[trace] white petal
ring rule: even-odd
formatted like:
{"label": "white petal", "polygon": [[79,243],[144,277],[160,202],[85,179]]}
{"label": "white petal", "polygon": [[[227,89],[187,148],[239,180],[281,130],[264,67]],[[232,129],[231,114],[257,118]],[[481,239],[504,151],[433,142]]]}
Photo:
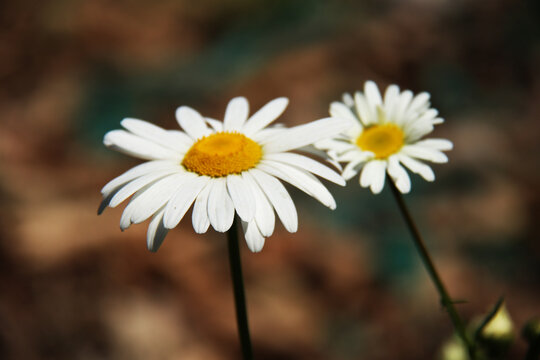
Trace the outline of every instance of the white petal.
{"label": "white petal", "polygon": [[411,184],[409,176],[403,167],[399,163],[399,159],[395,156],[391,156],[388,160],[388,173],[392,179],[394,183],[401,193],[408,193],[411,188]]}
{"label": "white petal", "polygon": [[228,192],[232,200],[237,213],[242,220],[248,222],[252,220],[255,215],[255,200],[249,185],[248,186],[240,175],[229,175],[226,179]]}
{"label": "white petal", "polygon": [[191,138],[195,140],[199,139],[203,137],[211,134],[212,132],[207,126],[203,117],[195,110],[189,107],[185,106],[180,106],[176,111],[176,118],[178,123]]}
{"label": "white petal", "polygon": [[434,181],[435,176],[431,167],[423,163],[403,154],[398,154],[399,160],[408,168],[414,173],[418,174],[428,181]]}
{"label": "white petal", "polygon": [[255,168],[248,171],[254,178],[265,194],[267,198],[272,204],[285,228],[290,232],[296,232],[298,227],[298,218],[296,209],[293,201],[283,185],[275,178]]}
{"label": "white petal", "polygon": [[200,234],[204,233],[208,230],[210,223],[208,216],[208,199],[210,192],[212,188],[212,180],[210,180],[196,198],[195,203],[193,208],[192,219],[193,228],[196,233]]}
{"label": "white petal", "polygon": [[192,145],[193,145],[194,141],[191,137],[184,132],[179,130],[167,130],[167,134],[168,133],[170,138],[174,141],[182,144],[182,147],[188,148]]}
{"label": "white petal", "polygon": [[123,231],[128,228],[132,224],[131,217],[134,212],[136,208],[136,207],[131,206],[130,208],[129,204],[133,203],[136,199],[142,195],[152,184],[149,184],[144,187],[135,193],[130,200],[127,207],[124,210],[121,216],[120,223],[120,227],[122,231]]}
{"label": "white petal", "polygon": [[219,178],[211,180],[212,187],[208,200],[208,213],[210,222],[212,226],[216,231],[223,232],[228,231],[233,222],[235,213],[234,205],[227,191],[225,178]]}
{"label": "white petal", "polygon": [[273,154],[268,154],[264,156],[264,159],[272,160],[291,165],[312,173],[342,186],[344,186],[345,182],[343,178],[337,173],[328,167],[312,159],[305,156],[293,153],[277,153]]}
{"label": "white petal", "polygon": [[422,113],[418,116],[409,120],[408,124],[404,124],[405,129],[409,127],[409,126],[413,126],[419,123],[422,124],[429,124],[433,125],[433,121],[438,115],[438,110],[434,109],[431,108]]}
{"label": "white petal", "polygon": [[260,144],[261,144],[267,141],[267,139],[271,138],[288,130],[287,128],[279,127],[280,128],[275,127],[271,127],[269,128],[265,128],[250,136],[251,139],[256,142]]}
{"label": "white petal", "polygon": [[139,196],[132,201],[127,205],[126,210],[133,209],[130,221],[136,224],[144,221],[153,214],[169,200],[178,187],[180,185],[184,182],[189,173],[177,174],[171,175],[155,182]]}
{"label": "white petal", "polygon": [[163,222],[164,208],[160,209],[154,216],[149,225],[147,232],[147,247],[149,251],[155,252],[158,250],[169,230],[163,226]]}
{"label": "white petal", "polygon": [[344,93],[342,97],[343,103],[350,108],[353,108],[354,106],[354,100],[350,93]]}
{"label": "white petal", "polygon": [[275,217],[274,210],[268,199],[249,171],[247,171],[242,173],[242,176],[247,185],[250,186],[251,191],[255,199],[256,206],[255,213],[255,220],[257,224],[259,229],[263,236],[267,237],[271,236],[274,230],[275,224]]}
{"label": "white petal", "polygon": [[181,185],[168,203],[165,208],[164,220],[163,222],[165,227],[169,229],[176,227],[197,197],[201,191],[210,180],[210,177],[200,176],[187,178]]}
{"label": "white petal", "polygon": [[386,90],[384,93],[384,106],[387,111],[390,109],[388,108],[394,105],[394,104],[397,100],[399,96],[399,86],[392,84],[386,88]]}
{"label": "white petal", "polygon": [[419,122],[421,121],[417,121],[404,128],[405,136],[405,142],[410,144],[415,142],[419,139],[433,131],[434,127],[432,123],[427,121]]}
{"label": "white petal", "polygon": [[[101,201],[97,211],[98,216],[99,215],[101,215],[106,208],[110,204],[110,200],[111,200],[115,193],[115,191],[112,191],[112,192],[103,197],[102,201]],[[119,188],[115,189],[118,190],[118,189]]]}
{"label": "white petal", "polygon": [[143,163],[132,168],[121,175],[115,178],[105,185],[101,190],[102,196],[107,196],[113,191],[120,186],[138,177],[148,174],[152,172],[163,170],[171,168],[176,168],[178,165],[170,161],[164,160],[166,161],[151,161]]}
{"label": "white petal", "polygon": [[363,161],[370,160],[374,158],[374,153],[369,151],[363,151],[357,148],[355,149],[347,152],[341,155],[336,159],[341,162],[345,162],[354,161],[358,159],[363,159]]}
{"label": "white petal", "polygon": [[243,128],[242,131],[246,136],[250,136],[256,133],[260,130],[264,128],[269,124],[279,117],[284,111],[287,106],[289,101],[287,98],[282,97],[273,100],[266,104],[259,110],[248,119]]}
{"label": "white petal", "polygon": [[362,172],[359,179],[361,187],[369,187],[371,183],[372,182],[373,172],[375,168],[373,164],[373,160],[364,165],[363,169],[362,167]]}
{"label": "white petal", "polygon": [[350,127],[350,122],[347,120],[332,118],[325,118],[288,129],[266,139],[263,149],[266,153],[273,153],[282,152],[302,147],[316,142],[326,138],[332,137],[346,130]]}
{"label": "white petal", "polygon": [[372,108],[376,108],[378,106],[382,105],[382,100],[381,95],[377,86],[373,81],[366,81],[364,87],[364,93],[368,103]]}
{"label": "white petal", "polygon": [[437,117],[439,113],[438,110],[434,109],[428,109],[419,117],[417,121],[432,121]]}
{"label": "white petal", "polygon": [[435,123],[434,120],[438,114],[438,111],[435,109],[429,109],[417,118],[412,118],[409,122],[404,124],[403,128],[406,135],[406,142],[410,143],[414,142],[432,131]]}
{"label": "white petal", "polygon": [[324,139],[315,143],[314,146],[319,149],[331,150],[334,152],[339,154],[353,149],[358,149],[358,147],[350,142],[341,140],[331,139]]}
{"label": "white petal", "polygon": [[325,164],[328,163],[334,168],[341,172],[342,171],[342,167],[337,160],[338,155],[334,150],[330,149],[328,152],[318,148],[317,149],[314,144],[295,149],[298,151],[316,156],[325,160]]}
{"label": "white petal", "polygon": [[126,118],[121,121],[122,126],[134,134],[141,137],[149,140],[155,143],[173,150],[183,152],[187,149],[186,142],[177,142],[178,136],[162,128],[142,120],[130,118]]}
{"label": "white petal", "polygon": [[446,163],[448,160],[447,156],[443,153],[437,150],[427,147],[420,146],[416,145],[406,145],[402,147],[401,152],[412,157],[417,158],[423,160],[427,160],[436,163]]}
{"label": "white petal", "polygon": [[340,102],[335,102],[331,103],[329,112],[332,117],[341,118],[346,119],[350,121],[352,126],[356,125],[357,127],[361,127],[361,125],[358,118],[354,115],[350,108],[348,107],[344,104]]}
{"label": "white petal", "polygon": [[350,124],[349,128],[345,130],[342,134],[347,138],[352,138],[356,137],[358,133],[362,131],[363,127],[359,119],[355,117],[351,110],[342,103],[336,102],[331,104],[330,111],[331,117],[336,118],[349,120]]}
{"label": "white petal", "polygon": [[223,122],[218,120],[206,117],[205,118],[206,122],[210,125],[215,132],[222,132],[223,130]]}
{"label": "white petal", "polygon": [[154,182],[168,175],[178,172],[178,170],[174,169],[164,170],[154,172],[140,177],[130,182],[123,187],[114,195],[110,201],[109,206],[113,208],[117,206],[122,202],[145,186]]}
{"label": "white petal", "polygon": [[413,97],[413,93],[409,90],[408,90],[401,92],[399,99],[395,112],[394,117],[394,122],[399,126],[403,125],[405,121],[405,114],[408,107]]}
{"label": "white petal", "polygon": [[265,240],[264,236],[260,232],[254,220],[248,223],[242,221],[242,227],[244,231],[245,240],[250,250],[255,253],[260,252],[264,246]]}
{"label": "white petal", "polygon": [[427,110],[428,107],[429,109],[429,104],[430,94],[426,92],[422,92],[415,96],[412,101],[407,111],[411,113],[416,112],[421,112]]}
{"label": "white petal", "polygon": [[336,209],[336,203],[332,195],[320,181],[309,173],[285,164],[268,160],[262,160],[257,167],[259,169],[284,181],[285,181],[298,188],[319,201],[324,205],[332,209]]}
{"label": "white petal", "polygon": [[370,106],[365,97],[361,92],[356,92],[354,98],[355,100],[356,110],[363,126],[368,126],[376,123],[377,119],[375,109]]}
{"label": "white petal", "polygon": [[178,157],[178,154],[172,150],[164,147],[149,140],[140,137],[123,130],[113,130],[106,133],[103,142],[108,147],[131,156],[149,160],[174,159]]}
{"label": "white petal", "polygon": [[134,210],[133,208],[130,208],[129,211],[125,211],[128,209],[124,209],[120,221],[120,227],[122,231],[126,230],[132,224],[131,220],[131,216]]}
{"label": "white petal", "polygon": [[429,138],[431,139],[427,139],[420,141],[418,141],[415,145],[423,146],[431,148],[436,150],[443,151],[448,151],[453,149],[453,143],[450,141],[446,139]]}
{"label": "white petal", "polygon": [[381,160],[372,160],[366,164],[363,168],[360,178],[360,185],[363,187],[370,187],[372,192],[375,194],[379,194],[384,186],[385,175],[386,171],[386,162]]}
{"label": "white petal", "polygon": [[225,114],[224,121],[224,131],[237,131],[241,129],[247,119],[249,111],[249,105],[247,100],[243,97],[236,97],[231,100],[228,104]]}
{"label": "white petal", "polygon": [[386,115],[389,120],[393,120],[392,116],[397,105],[399,97],[399,88],[398,86],[393,84],[393,85],[388,86],[385,92],[384,99],[384,108],[386,112]]}
{"label": "white petal", "polygon": [[343,169],[340,163],[335,160],[335,158],[330,158],[326,160],[328,163],[332,165],[332,166],[340,171],[344,170]]}
{"label": "white petal", "polygon": [[166,130],[160,127],[146,121],[138,119],[132,118],[125,118],[121,121],[121,125],[127,130],[134,134],[147,139],[155,142],[159,142],[159,138]]}
{"label": "white petal", "polygon": [[359,156],[355,159],[350,161],[345,167],[342,173],[342,175],[345,180],[349,180],[354,177],[358,173],[360,169],[362,164],[366,161],[366,157],[360,156]]}

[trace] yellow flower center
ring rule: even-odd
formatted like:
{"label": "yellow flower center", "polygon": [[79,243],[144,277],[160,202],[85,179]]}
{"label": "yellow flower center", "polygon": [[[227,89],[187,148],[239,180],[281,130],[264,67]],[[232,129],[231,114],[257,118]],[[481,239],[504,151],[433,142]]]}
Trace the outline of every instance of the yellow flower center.
{"label": "yellow flower center", "polygon": [[397,152],[404,145],[404,135],[402,130],[395,124],[385,124],[381,125],[376,125],[366,128],[356,140],[356,145],[361,149],[365,151],[369,151],[374,153],[376,159],[384,159]]}
{"label": "yellow flower center", "polygon": [[221,177],[233,174],[238,174],[253,167],[258,163],[262,156],[262,150],[259,144],[239,133],[219,132],[202,138],[195,142],[186,154],[181,164],[188,170],[195,173],[212,177]]}

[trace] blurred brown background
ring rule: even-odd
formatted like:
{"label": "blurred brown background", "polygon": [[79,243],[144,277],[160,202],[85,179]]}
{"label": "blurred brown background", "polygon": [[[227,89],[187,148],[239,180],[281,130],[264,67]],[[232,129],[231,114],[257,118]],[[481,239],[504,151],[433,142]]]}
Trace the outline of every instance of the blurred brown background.
{"label": "blurred brown background", "polygon": [[[428,184],[413,174],[413,192],[406,197],[453,297],[469,301],[458,308],[467,320],[485,312],[503,294],[517,330],[531,317],[539,314],[540,247],[538,229],[540,210],[540,24],[540,4],[537,0],[517,1],[432,0],[370,1],[204,0],[200,1],[24,0],[0,2],[0,319],[0,359],[48,359],[239,359],[238,346],[224,235],[211,231],[202,237],[194,234],[189,220],[170,233],[157,255],[146,251],[144,223],[120,233],[118,224],[123,205],[96,217],[102,185],[139,162],[106,149],[101,143],[104,132],[117,128],[122,117],[138,117],[168,128],[175,128],[174,111],[178,105],[190,105],[210,117],[221,118],[230,97],[247,95],[253,110],[277,96],[289,96],[291,103],[282,120],[291,126],[327,116],[328,104],[372,78],[383,87],[393,82],[417,92],[430,91],[433,103],[447,121],[433,135],[454,141],[449,164],[433,166],[438,180]],[[289,234],[279,225],[261,253],[252,255],[242,243],[251,330],[257,359],[435,359],[442,344],[453,330],[421,265],[388,188],[378,197],[359,187],[356,178],[345,188],[329,185],[339,204],[333,213],[304,194],[292,190],[301,217],[298,234]],[[526,345],[518,335],[509,358],[522,358]]]}

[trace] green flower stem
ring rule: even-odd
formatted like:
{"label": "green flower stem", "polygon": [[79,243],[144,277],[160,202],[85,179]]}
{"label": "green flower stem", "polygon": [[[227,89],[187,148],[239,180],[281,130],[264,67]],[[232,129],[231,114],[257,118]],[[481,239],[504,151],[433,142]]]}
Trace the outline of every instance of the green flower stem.
{"label": "green flower stem", "polygon": [[243,358],[243,360],[252,360],[253,358],[250,336],[248,325],[246,305],[244,288],[241,264],[239,245],[238,240],[237,221],[236,217],[231,227],[227,232],[228,244],[229,258],[235,303],[237,324],[241,347]]}
{"label": "green flower stem", "polygon": [[468,337],[463,322],[458,313],[451,298],[448,293],[438,273],[422,238],[407,208],[401,193],[396,187],[392,179],[387,175],[388,182],[399,208],[410,231],[415,245],[423,263],[441,298],[441,303],[446,309],[450,317],[454,327],[458,335],[466,346],[471,359],[475,359],[474,343]]}

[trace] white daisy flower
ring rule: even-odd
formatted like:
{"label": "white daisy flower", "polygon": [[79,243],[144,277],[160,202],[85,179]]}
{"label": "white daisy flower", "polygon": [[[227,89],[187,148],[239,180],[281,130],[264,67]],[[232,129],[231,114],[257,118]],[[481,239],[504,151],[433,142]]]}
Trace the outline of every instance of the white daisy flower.
{"label": "white daisy flower", "polygon": [[430,107],[429,94],[424,92],[415,96],[408,90],[401,92],[398,86],[390,84],[382,98],[376,83],[367,80],[363,92],[356,92],[353,97],[349,94],[343,95],[343,102],[333,102],[330,107],[330,113],[333,118],[346,119],[352,124],[347,131],[332,139],[324,139],[314,144],[316,148],[326,151],[333,160],[346,163],[341,176],[348,180],[361,172],[359,179],[361,187],[370,187],[372,192],[376,194],[383,190],[386,172],[393,180],[397,188],[403,193],[409,193],[411,186],[410,178],[403,165],[413,172],[418,174],[428,181],[433,181],[435,177],[431,167],[423,162],[445,163],[449,160],[442,151],[452,150],[453,144],[447,139],[420,139],[433,130],[434,126],[445,121],[438,116],[438,111]]}
{"label": "white daisy flower", "polygon": [[311,158],[289,151],[303,147],[330,136],[334,136],[348,128],[348,122],[340,119],[327,118],[291,128],[267,126],[280,116],[288,104],[288,98],[278,98],[270,102],[248,118],[249,106],[245,97],[236,97],[229,102],[223,122],[201,116],[198,112],[187,106],[178,107],[175,117],[184,131],[163,129],[144,121],[130,118],[124,119],[120,124],[127,130],[112,130],[104,136],[104,145],[129,155],[150,161],[133,168],[106,184],[101,191],[104,199],[98,211],[100,214],[107,206],[115,207],[125,200],[131,198],[121,217],[120,226],[123,231],[134,223],[140,223],[152,216],[147,233],[148,250],[157,251],[168,231],[177,226],[193,203],[192,221],[194,230],[198,233],[205,233],[211,224],[216,231],[225,232],[231,227],[236,212],[241,219],[248,247],[254,252],[261,251],[265,240],[274,232],[275,218],[274,209],[286,229],[291,233],[297,230],[297,212],[293,201],[279,179],[290,183],[332,209],[337,206],[331,194],[313,174],[343,186],[346,182],[339,174]]}

